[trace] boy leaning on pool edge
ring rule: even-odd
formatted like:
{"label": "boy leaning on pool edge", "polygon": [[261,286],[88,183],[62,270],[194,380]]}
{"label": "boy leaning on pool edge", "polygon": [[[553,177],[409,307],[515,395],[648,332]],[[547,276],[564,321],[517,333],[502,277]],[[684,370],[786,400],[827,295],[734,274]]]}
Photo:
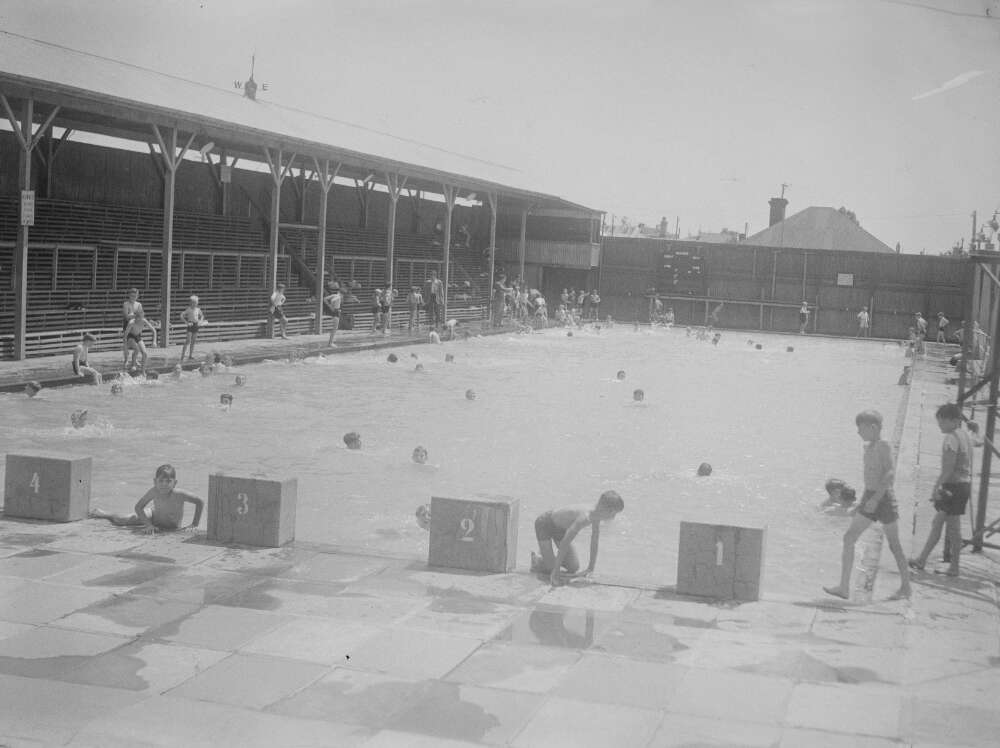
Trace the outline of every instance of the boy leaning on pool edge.
{"label": "boy leaning on pool edge", "polygon": [[[575,504],[544,512],[535,521],[535,531],[539,546],[539,554],[532,553],[531,572],[549,574],[551,583],[556,586],[563,576],[562,568],[572,577],[588,576],[594,570],[597,558],[601,522],[612,520],[624,507],[624,502],[616,491],[607,491],[602,494],[593,508],[583,504]],[[587,569],[579,573],[580,562],[572,543],[577,534],[588,524],[591,528],[590,558]]]}
{"label": "boy leaning on pool edge", "polygon": [[[204,504],[203,500],[187,492],[176,488],[177,479],[175,469],[169,463],[157,467],[154,480],[154,486],[145,493],[136,504],[134,513],[130,515],[118,515],[99,509],[92,510],[89,515],[94,518],[106,519],[118,526],[141,527],[144,533],[153,535],[157,530],[170,531],[181,529],[194,532],[200,521]],[[191,503],[194,507],[194,517],[190,525],[181,527],[185,503]]]}

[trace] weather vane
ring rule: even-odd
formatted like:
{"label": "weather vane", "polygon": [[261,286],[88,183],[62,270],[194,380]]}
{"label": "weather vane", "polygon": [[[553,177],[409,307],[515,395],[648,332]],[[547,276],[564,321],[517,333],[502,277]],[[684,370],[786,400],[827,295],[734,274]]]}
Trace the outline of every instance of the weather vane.
{"label": "weather vane", "polygon": [[[255,53],[251,57],[251,63],[250,74],[248,80],[244,82],[237,80],[234,81],[234,88],[242,90],[245,97],[255,101],[258,85],[254,78],[255,58]],[[260,88],[264,91],[268,91],[270,86],[266,83],[261,83]]]}

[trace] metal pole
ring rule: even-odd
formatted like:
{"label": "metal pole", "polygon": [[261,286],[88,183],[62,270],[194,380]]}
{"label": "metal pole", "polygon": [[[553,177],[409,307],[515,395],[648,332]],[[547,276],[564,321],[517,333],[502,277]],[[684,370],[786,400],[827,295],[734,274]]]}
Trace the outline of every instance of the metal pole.
{"label": "metal pole", "polygon": [[[983,538],[991,472],[992,449],[984,449],[980,478],[979,493],[973,530],[973,551],[978,552],[982,550],[983,544]],[[996,420],[996,408],[998,397],[998,385],[1000,385],[1000,372],[998,368],[1000,364],[1000,346],[996,345],[996,341],[992,340],[989,369],[990,375],[989,407],[987,409],[987,417],[985,429],[985,437],[991,445],[994,439]],[[992,329],[996,332],[997,324],[994,307],[994,317],[990,320]]]}
{"label": "metal pole", "polygon": [[494,306],[493,299],[495,276],[496,229],[497,223],[498,196],[496,192],[489,192],[487,196],[491,211],[490,230],[490,239],[489,260],[490,264],[489,273],[489,291],[487,295],[489,312],[487,316],[491,325],[497,325],[501,322],[492,318]]}
{"label": "metal pole", "polygon": [[526,222],[529,210],[526,208],[522,210],[520,230],[519,247],[519,272],[522,289],[526,288],[525,271],[526,237]]}
{"label": "metal pole", "polygon": [[442,319],[446,323],[448,318],[447,305],[450,277],[450,250],[452,218],[457,189],[450,185],[443,185],[443,192],[445,200],[446,216],[444,228],[443,247],[443,275],[442,279],[443,289],[443,294],[441,314]]}
{"label": "metal pole", "polygon": [[[19,221],[17,230],[14,263],[15,292],[17,300],[15,312],[14,337],[14,348],[13,353],[15,360],[23,360],[26,356],[27,271],[28,255],[29,227],[21,217],[21,211],[19,207]],[[29,97],[24,102],[21,121],[21,129],[18,178],[19,188],[22,192],[31,190],[31,169],[32,163],[30,141],[33,124],[33,99]],[[12,117],[11,125],[16,128],[16,120]]]}
{"label": "metal pole", "polygon": [[962,347],[959,369],[957,400],[959,404],[963,404],[965,391],[967,386],[968,368],[968,362],[973,350],[973,320],[977,294],[976,287],[978,263],[970,259],[967,286],[963,334],[961,343]]}
{"label": "metal pole", "polygon": [[314,329],[317,335],[323,333],[323,319],[324,307],[323,300],[325,293],[325,256],[328,209],[328,198],[332,180],[329,176],[329,159],[325,159],[321,169],[317,161],[314,162],[321,192],[318,214],[317,261],[317,268],[315,280],[316,316]]}

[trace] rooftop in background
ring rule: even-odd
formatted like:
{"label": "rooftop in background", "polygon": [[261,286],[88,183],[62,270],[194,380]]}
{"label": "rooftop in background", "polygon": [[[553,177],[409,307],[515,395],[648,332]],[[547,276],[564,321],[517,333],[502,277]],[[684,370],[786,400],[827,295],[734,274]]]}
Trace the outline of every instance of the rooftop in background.
{"label": "rooftop in background", "polygon": [[894,250],[865,230],[846,214],[830,207],[811,206],[747,238],[745,243],[750,245],[772,247],[793,247],[803,249],[843,250],[890,253]]}
{"label": "rooftop in background", "polygon": [[[36,101],[63,106],[54,125],[132,139],[150,140],[150,123],[181,128],[187,134],[196,132],[195,149],[213,141],[218,149],[228,145],[230,154],[262,160],[261,147],[284,148],[305,157],[329,158],[343,163],[346,171],[363,176],[374,170],[391,170],[410,177],[413,187],[429,189],[447,182],[471,190],[499,192],[503,196],[550,209],[572,210],[597,215],[600,211],[533,190],[519,170],[371,128],[244,96],[239,92],[192,81],[124,62],[0,30],[0,93],[16,97],[33,96]],[[36,111],[36,119],[44,119],[45,113]]]}

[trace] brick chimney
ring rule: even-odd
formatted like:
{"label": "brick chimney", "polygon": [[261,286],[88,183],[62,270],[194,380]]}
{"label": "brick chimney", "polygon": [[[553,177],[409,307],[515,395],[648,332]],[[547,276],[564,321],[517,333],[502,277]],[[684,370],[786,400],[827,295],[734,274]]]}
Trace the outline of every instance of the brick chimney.
{"label": "brick chimney", "polygon": [[769,226],[772,226],[784,220],[785,218],[785,210],[788,203],[788,200],[782,197],[774,197],[769,200],[770,209]]}

